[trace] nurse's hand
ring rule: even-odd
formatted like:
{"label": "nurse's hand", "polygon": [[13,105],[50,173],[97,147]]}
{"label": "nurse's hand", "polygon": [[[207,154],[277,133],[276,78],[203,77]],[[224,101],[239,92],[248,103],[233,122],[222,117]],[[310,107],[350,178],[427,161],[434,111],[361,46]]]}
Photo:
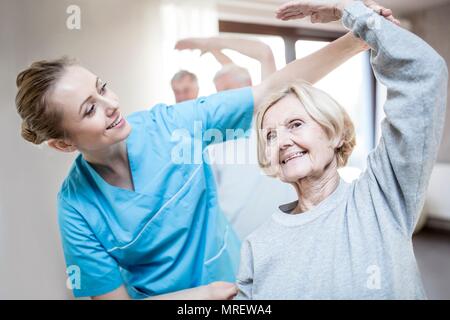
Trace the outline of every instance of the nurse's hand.
{"label": "nurse's hand", "polygon": [[206,286],[207,292],[207,298],[205,299],[212,300],[230,300],[234,298],[237,294],[238,290],[235,284],[226,282],[214,282]]}
{"label": "nurse's hand", "polygon": [[238,291],[236,286],[232,283],[222,282],[214,282],[209,284],[193,288],[183,290],[166,294],[155,296],[148,298],[150,300],[215,300],[229,300],[233,298],[237,295]]}

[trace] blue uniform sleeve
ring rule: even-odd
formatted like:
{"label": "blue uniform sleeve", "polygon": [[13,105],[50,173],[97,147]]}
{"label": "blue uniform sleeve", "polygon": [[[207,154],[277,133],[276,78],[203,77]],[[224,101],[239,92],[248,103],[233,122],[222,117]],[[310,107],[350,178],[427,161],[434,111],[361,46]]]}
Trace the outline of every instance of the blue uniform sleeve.
{"label": "blue uniform sleeve", "polygon": [[250,86],[245,88],[237,89],[226,91],[173,105],[157,105],[149,111],[151,114],[150,118],[157,123],[159,128],[168,131],[172,136],[177,129],[188,133],[194,138],[203,140],[203,148],[212,143],[219,143],[224,141],[242,137],[247,137],[251,128],[254,106],[253,94]]}
{"label": "blue uniform sleeve", "polygon": [[63,199],[58,197],[58,216],[64,254],[67,266],[68,284],[70,283],[71,288],[75,297],[96,296],[104,294],[113,291],[122,285],[123,281],[120,272],[119,266],[113,257],[109,255],[93,233],[84,218]]}

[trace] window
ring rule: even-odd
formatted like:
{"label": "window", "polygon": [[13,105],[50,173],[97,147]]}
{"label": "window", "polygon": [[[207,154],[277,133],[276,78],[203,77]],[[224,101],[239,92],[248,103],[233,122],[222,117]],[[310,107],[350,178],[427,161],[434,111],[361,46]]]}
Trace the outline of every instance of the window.
{"label": "window", "polygon": [[[357,145],[349,161],[348,166],[364,170],[366,163],[366,159],[370,151],[374,148],[376,139],[378,140],[379,132],[375,133],[375,124],[379,122],[382,114],[374,112],[380,109],[379,103],[380,99],[378,87],[376,83],[370,66],[369,53],[365,52],[353,57],[316,84],[316,86],[332,95],[347,111],[351,117],[355,125]],[[268,44],[273,49],[278,69],[284,66],[284,61],[289,62],[295,58],[301,58],[325,46],[344,34],[333,31],[293,28],[227,21],[219,21],[219,29],[222,34],[246,37],[254,37]],[[239,57],[239,54],[229,52],[230,56],[235,62],[248,68],[255,84],[259,78],[259,68],[258,63],[249,58]],[[282,40],[285,45],[280,45]]]}
{"label": "window", "polygon": [[[357,140],[357,144],[353,152],[348,165],[364,170],[367,156],[370,151],[373,147],[374,135],[373,103],[374,99],[373,80],[372,72],[370,66],[368,52],[364,52],[350,59],[317,83],[315,86],[330,94],[335,99],[346,109],[353,121],[355,126]],[[298,40],[295,45],[296,54],[296,58],[302,58],[314,52],[327,45],[329,41]]]}
{"label": "window", "polygon": [[[221,32],[220,35],[222,36],[236,38],[255,40],[258,40],[270,46],[274,55],[276,66],[278,70],[284,67],[286,63],[285,60],[285,44],[283,38],[279,36],[263,35],[243,33],[229,33]],[[257,84],[261,82],[261,72],[260,63],[253,59],[232,50],[223,50],[223,53],[230,57],[233,62],[238,65],[247,68],[252,78],[253,84]]]}

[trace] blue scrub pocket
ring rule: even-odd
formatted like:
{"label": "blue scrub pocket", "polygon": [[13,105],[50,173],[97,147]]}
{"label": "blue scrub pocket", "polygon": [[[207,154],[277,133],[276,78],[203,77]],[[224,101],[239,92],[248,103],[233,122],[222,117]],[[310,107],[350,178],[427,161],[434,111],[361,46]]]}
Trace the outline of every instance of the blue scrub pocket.
{"label": "blue scrub pocket", "polygon": [[239,264],[240,248],[240,242],[237,236],[231,227],[227,225],[225,232],[222,245],[215,255],[206,261],[205,262],[205,273],[203,283],[208,283],[218,281],[235,282]]}

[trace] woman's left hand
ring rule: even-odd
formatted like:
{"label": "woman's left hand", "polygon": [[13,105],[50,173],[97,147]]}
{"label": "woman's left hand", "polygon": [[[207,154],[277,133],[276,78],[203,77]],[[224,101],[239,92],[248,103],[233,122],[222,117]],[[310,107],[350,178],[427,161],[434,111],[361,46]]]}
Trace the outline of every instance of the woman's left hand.
{"label": "woman's left hand", "polygon": [[[309,16],[312,23],[325,23],[338,20],[342,17],[344,8],[354,0],[343,0],[335,2],[331,2],[326,0],[304,0],[302,1],[291,1],[279,7],[276,12],[276,18],[283,20],[287,20],[300,19]],[[393,16],[392,10],[386,8],[371,0],[364,0],[363,3],[368,7],[392,22],[398,25],[401,23]]]}

